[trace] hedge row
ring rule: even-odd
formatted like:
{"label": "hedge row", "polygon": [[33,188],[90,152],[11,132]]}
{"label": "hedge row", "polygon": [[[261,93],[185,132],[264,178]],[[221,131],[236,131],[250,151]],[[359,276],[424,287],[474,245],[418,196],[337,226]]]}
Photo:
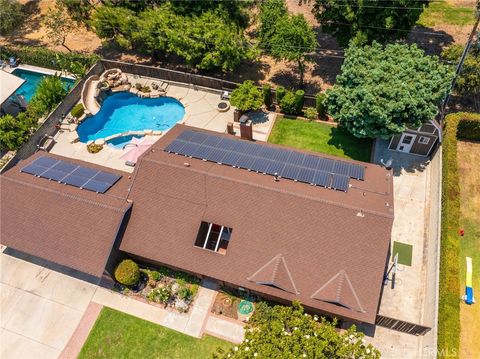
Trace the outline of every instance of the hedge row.
{"label": "hedge row", "polygon": [[460,303],[459,296],[461,292],[460,287],[460,244],[459,240],[460,198],[459,175],[457,159],[457,138],[480,140],[480,114],[466,113],[456,113],[448,115],[445,119],[445,124],[443,144],[442,175],[442,208],[441,243],[440,276],[438,326],[438,351],[439,357],[446,357],[453,358],[458,357],[460,342]]}
{"label": "hedge row", "polygon": [[58,70],[71,70],[72,64],[77,63],[89,68],[94,64],[101,59],[98,55],[90,54],[85,54],[73,52],[69,53],[60,52],[41,47],[17,46],[0,46],[0,59],[4,60],[8,60],[9,57],[13,56],[21,60],[21,62],[26,64]]}

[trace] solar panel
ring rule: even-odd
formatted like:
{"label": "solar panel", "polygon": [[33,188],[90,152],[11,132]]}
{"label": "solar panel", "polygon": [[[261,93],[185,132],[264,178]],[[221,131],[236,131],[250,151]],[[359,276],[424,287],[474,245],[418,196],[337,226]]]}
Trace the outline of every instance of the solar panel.
{"label": "solar panel", "polygon": [[332,174],[327,172],[319,171],[317,170],[314,177],[313,183],[316,185],[318,185],[326,188],[330,188],[332,179]]}
{"label": "solar panel", "polygon": [[96,192],[100,193],[104,193],[110,186],[108,183],[96,181],[94,180],[88,180],[83,186],[84,189],[87,189]]}
{"label": "solar panel", "polygon": [[287,163],[283,169],[279,174],[282,177],[294,180],[297,179],[297,175],[300,169],[300,167]]}
{"label": "solar panel", "polygon": [[227,151],[224,151],[220,149],[213,148],[211,152],[209,153],[208,158],[209,160],[214,162],[223,163],[223,158],[225,158],[227,154]]}
{"label": "solar panel", "polygon": [[341,161],[335,161],[335,164],[333,169],[333,173],[344,175],[348,175],[349,173],[350,168],[348,163]]}
{"label": "solar panel", "polygon": [[336,175],[333,175],[333,178],[331,187],[336,190],[340,190],[346,192],[347,192],[348,188],[349,181],[349,177],[342,175],[338,174],[334,174]]}
{"label": "solar panel", "polygon": [[272,175],[276,174],[281,177],[329,188],[347,191],[350,178],[364,180],[364,167],[346,162],[286,149],[271,147],[263,144],[219,136],[199,131],[185,130],[165,148],[165,151],[233,166],[258,172]]}
{"label": "solar panel", "polygon": [[359,180],[364,180],[364,175],[365,169],[363,166],[357,165],[350,165],[349,175],[351,178],[355,178]]}
{"label": "solar panel", "polygon": [[30,174],[37,176],[40,176],[41,172],[42,173],[49,169],[44,167],[43,167],[35,165],[36,164],[31,164],[22,168],[21,172],[27,173]]}
{"label": "solar panel", "polygon": [[315,177],[316,170],[309,168],[302,167],[299,172],[297,176],[297,179],[300,181],[307,183],[313,183],[314,175]]}
{"label": "solar panel", "polygon": [[28,165],[22,168],[21,172],[30,174],[51,180],[100,193],[104,193],[116,182],[121,178],[121,176],[111,173],[80,166],[73,163],[55,159],[47,156],[43,156],[38,158]]}

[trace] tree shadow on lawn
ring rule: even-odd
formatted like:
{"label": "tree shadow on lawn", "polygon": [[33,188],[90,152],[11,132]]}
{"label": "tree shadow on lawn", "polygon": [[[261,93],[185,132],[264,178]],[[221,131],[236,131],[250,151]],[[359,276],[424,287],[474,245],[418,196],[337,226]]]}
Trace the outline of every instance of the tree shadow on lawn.
{"label": "tree shadow on lawn", "polygon": [[372,145],[373,140],[369,139],[364,139],[356,138],[345,129],[341,127],[332,127],[331,132],[331,136],[327,143],[327,144],[336,148],[342,150],[345,155],[355,160],[367,162],[370,162],[370,157]]}

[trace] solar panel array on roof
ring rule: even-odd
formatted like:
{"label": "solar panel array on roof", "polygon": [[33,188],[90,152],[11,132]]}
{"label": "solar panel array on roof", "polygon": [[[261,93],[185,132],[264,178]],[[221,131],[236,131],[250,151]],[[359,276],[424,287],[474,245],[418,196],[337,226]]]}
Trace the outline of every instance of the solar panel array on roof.
{"label": "solar panel array on roof", "polygon": [[165,151],[236,167],[320,186],[347,192],[350,178],[364,180],[364,167],[358,165],[291,150],[272,147],[257,143],[228,138],[190,130],[185,130],[165,148]]}
{"label": "solar panel array on roof", "polygon": [[77,187],[81,189],[85,189],[99,193],[104,193],[115,183],[122,177],[112,173],[96,170],[46,156],[42,156],[21,169],[22,172]]}

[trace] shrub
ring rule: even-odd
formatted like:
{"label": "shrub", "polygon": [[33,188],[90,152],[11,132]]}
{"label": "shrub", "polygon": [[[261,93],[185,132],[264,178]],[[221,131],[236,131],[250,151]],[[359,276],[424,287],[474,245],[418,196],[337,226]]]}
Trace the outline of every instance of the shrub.
{"label": "shrub", "polygon": [[268,110],[272,105],[272,99],[271,86],[268,84],[264,84],[262,88],[263,95],[263,99],[264,103]]}
{"label": "shrub", "polygon": [[162,274],[161,273],[157,271],[152,270],[148,272],[149,275],[153,280],[158,281],[162,278]]}
{"label": "shrub", "polygon": [[116,280],[120,283],[127,286],[133,286],[139,281],[140,277],[140,271],[138,265],[133,261],[129,259],[121,261],[115,270],[114,275]]}
{"label": "shrub", "polygon": [[186,301],[190,301],[193,296],[192,293],[191,289],[187,287],[181,287],[178,292],[178,297],[182,300]]}
{"label": "shrub", "polygon": [[4,116],[0,117],[0,150],[14,150],[18,148],[29,137],[30,133],[31,124],[28,119],[25,115],[15,118],[9,114]]}
{"label": "shrub", "polygon": [[87,145],[87,151],[90,153],[94,154],[99,152],[103,149],[103,145],[95,144],[96,143],[92,143]]}
{"label": "shrub", "polygon": [[140,83],[136,83],[135,85],[135,89],[139,90],[137,91],[142,91],[142,87],[143,88],[141,84]]}
{"label": "shrub", "polygon": [[304,98],[305,92],[302,90],[297,90],[295,93],[295,102],[296,112],[297,114],[301,112],[303,108],[304,102]]}
{"label": "shrub", "polygon": [[172,291],[170,286],[166,286],[161,288],[157,288],[153,290],[146,296],[149,301],[153,301],[157,303],[167,304],[172,294]]}
{"label": "shrub", "polygon": [[263,103],[263,98],[262,93],[258,87],[252,82],[254,81],[246,80],[234,90],[232,92],[230,100],[231,104],[241,111],[251,111],[259,110]]}
{"label": "shrub", "polygon": [[325,93],[320,93],[316,95],[316,110],[318,114],[319,117],[325,117],[326,113],[326,109],[325,102],[326,97]]}
{"label": "shrub", "polygon": [[284,96],[286,92],[285,88],[282,86],[278,86],[276,90],[276,100],[277,104],[280,104],[280,102]]}
{"label": "shrub", "polygon": [[30,103],[30,106],[37,106],[41,107],[40,113],[39,115],[48,113],[52,110],[63,100],[67,93],[67,91],[64,87],[60,76],[48,76],[43,78],[39,84],[33,97]]}
{"label": "shrub", "polygon": [[150,93],[151,91],[150,87],[147,85],[145,86],[143,86],[141,90],[142,92],[146,93]]}
{"label": "shrub", "polygon": [[310,120],[314,120],[317,119],[318,115],[317,111],[316,109],[312,107],[307,107],[309,108],[306,108],[304,113],[306,118]]}
{"label": "shrub", "polygon": [[92,66],[101,58],[97,55],[91,54],[87,55],[73,52],[68,53],[58,52],[44,47],[14,46],[0,46],[0,59],[7,60],[9,57],[14,56],[20,59],[24,63],[37,66],[44,67],[56,70],[64,70],[73,73],[81,78],[82,76],[81,72],[84,72],[84,69]]}
{"label": "shrub", "polygon": [[282,98],[279,105],[282,112],[289,115],[294,115],[298,114],[297,105],[297,97],[293,92],[289,91],[288,90]]}
{"label": "shrub", "polygon": [[76,118],[78,119],[79,118],[84,114],[84,108],[82,104],[80,103],[75,106],[74,107],[71,111],[71,115]]}
{"label": "shrub", "polygon": [[438,331],[438,353],[459,353],[460,315],[460,307],[458,295],[460,293],[459,272],[460,255],[459,238],[458,234],[460,215],[460,199],[459,174],[457,158],[457,137],[480,140],[480,132],[462,132],[480,125],[480,115],[468,113],[455,113],[448,115],[445,119],[445,125],[443,146],[442,187],[442,207],[441,240],[439,296]]}

